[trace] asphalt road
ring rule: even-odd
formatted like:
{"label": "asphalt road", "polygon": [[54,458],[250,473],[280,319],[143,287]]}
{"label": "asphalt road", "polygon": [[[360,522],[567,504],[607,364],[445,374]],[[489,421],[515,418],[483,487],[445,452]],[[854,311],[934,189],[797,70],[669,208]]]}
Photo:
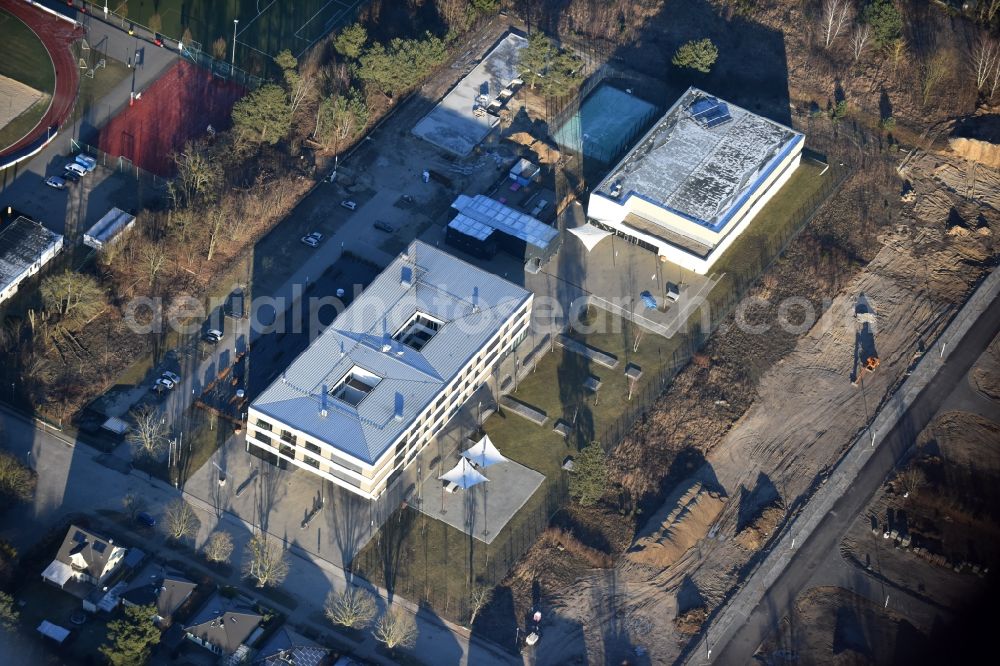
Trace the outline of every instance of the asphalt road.
{"label": "asphalt road", "polygon": [[[966,334],[959,348],[952,351],[944,366],[916,399],[858,474],[852,492],[843,495],[805,542],[801,544],[789,564],[775,582],[764,594],[761,601],[737,631],[710,661],[720,664],[748,664],[760,644],[774,629],[826,560],[829,553],[837,550],[839,542],[857,516],[864,508],[897,462],[907,451],[918,435],[964,378],[970,368],[1000,330],[1000,308],[995,300],[979,317]],[[889,608],[894,607],[890,597]]]}

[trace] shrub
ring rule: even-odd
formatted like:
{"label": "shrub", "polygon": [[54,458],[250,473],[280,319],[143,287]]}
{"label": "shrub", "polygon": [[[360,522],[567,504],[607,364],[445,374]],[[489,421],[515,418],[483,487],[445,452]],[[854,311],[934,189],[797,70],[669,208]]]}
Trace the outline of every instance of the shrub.
{"label": "shrub", "polygon": [[692,40],[679,47],[672,58],[672,62],[675,66],[692,69],[704,73],[710,72],[718,57],[718,49],[709,38],[698,40]]}

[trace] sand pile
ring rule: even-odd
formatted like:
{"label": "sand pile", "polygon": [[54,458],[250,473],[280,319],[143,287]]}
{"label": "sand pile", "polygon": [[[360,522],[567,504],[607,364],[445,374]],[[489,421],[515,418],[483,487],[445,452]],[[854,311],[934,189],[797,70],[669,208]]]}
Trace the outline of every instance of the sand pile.
{"label": "sand pile", "polygon": [[696,482],[684,493],[662,522],[656,522],[655,516],[651,520],[652,532],[636,540],[626,556],[634,562],[662,569],[670,566],[707,534],[709,528],[721,512],[726,501],[716,493],[709,491],[700,483]]}

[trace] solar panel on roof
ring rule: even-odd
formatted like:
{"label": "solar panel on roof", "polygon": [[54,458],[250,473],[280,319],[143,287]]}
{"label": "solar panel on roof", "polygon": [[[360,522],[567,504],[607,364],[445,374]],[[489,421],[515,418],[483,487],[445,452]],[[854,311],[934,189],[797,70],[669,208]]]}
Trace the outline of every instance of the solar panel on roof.
{"label": "solar panel on roof", "polygon": [[93,544],[93,548],[96,552],[100,553],[104,552],[106,548],[106,544],[98,541]]}
{"label": "solar panel on roof", "polygon": [[76,531],[73,536],[73,540],[78,543],[86,543],[86,536],[80,531]]}

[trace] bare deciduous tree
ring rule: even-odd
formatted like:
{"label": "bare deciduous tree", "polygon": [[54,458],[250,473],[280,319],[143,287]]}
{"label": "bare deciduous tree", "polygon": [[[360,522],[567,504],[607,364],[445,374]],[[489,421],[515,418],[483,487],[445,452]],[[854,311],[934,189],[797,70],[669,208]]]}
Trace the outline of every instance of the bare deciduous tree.
{"label": "bare deciduous tree", "polygon": [[361,629],[368,626],[375,617],[377,610],[375,599],[371,593],[359,588],[349,587],[341,594],[332,593],[328,596],[324,609],[326,617],[333,623],[350,628]]}
{"label": "bare deciduous tree", "polygon": [[127,441],[131,444],[134,454],[143,457],[148,457],[155,460],[159,458],[168,443],[168,431],[163,419],[154,409],[148,406],[144,406],[132,412],[135,424],[126,437]]}
{"label": "bare deciduous tree", "polygon": [[285,552],[279,543],[269,543],[265,535],[258,533],[253,536],[247,544],[245,561],[243,567],[244,574],[255,581],[257,587],[263,587],[280,583],[286,576],[288,572],[288,565]]}
{"label": "bare deciduous tree", "polygon": [[857,24],[851,38],[851,44],[854,61],[860,58],[868,44],[871,34],[871,27],[867,24]]}
{"label": "bare deciduous tree", "polygon": [[203,549],[204,555],[209,561],[221,563],[228,562],[233,550],[233,543],[231,535],[227,532],[223,531],[216,531],[211,534]]}
{"label": "bare deciduous tree", "polygon": [[178,540],[190,535],[194,532],[198,524],[198,519],[190,505],[183,500],[178,498],[170,502],[165,509],[163,523],[164,529],[171,539]]}
{"label": "bare deciduous tree", "polygon": [[392,607],[377,621],[373,632],[373,636],[391,650],[398,647],[405,648],[412,646],[416,640],[417,630],[415,620],[411,614],[397,607]]}
{"label": "bare deciduous tree", "polygon": [[953,52],[947,49],[940,49],[925,60],[921,65],[922,82],[921,80],[922,104],[926,106],[938,84],[942,82],[954,68]]}
{"label": "bare deciduous tree", "polygon": [[122,498],[122,505],[131,520],[135,520],[136,516],[139,512],[144,511],[147,505],[145,499],[133,491],[129,490]]}
{"label": "bare deciduous tree", "polygon": [[157,276],[165,264],[166,258],[166,251],[162,243],[158,243],[151,240],[143,243],[140,249],[140,258],[148,280],[149,287],[152,288],[155,283]]}
{"label": "bare deciduous tree", "polygon": [[493,588],[482,584],[475,584],[470,592],[469,604],[470,606],[470,613],[469,626],[473,625],[479,612],[489,604],[493,596]]}
{"label": "bare deciduous tree", "polygon": [[983,36],[976,40],[969,52],[969,65],[973,72],[976,80],[977,90],[982,91],[989,81],[997,67],[998,49],[997,42],[992,38]]}
{"label": "bare deciduous tree", "polygon": [[911,465],[897,474],[897,480],[905,496],[914,494],[924,485],[926,478],[922,470],[918,467]]}
{"label": "bare deciduous tree", "polygon": [[988,24],[992,22],[998,11],[1000,11],[1000,0],[982,0],[979,2],[980,16],[982,21]]}
{"label": "bare deciduous tree", "polygon": [[0,509],[14,502],[30,500],[34,493],[36,482],[35,475],[32,470],[25,466],[14,456],[6,452],[0,452]]}
{"label": "bare deciduous tree", "polygon": [[824,42],[824,48],[828,48],[838,36],[848,22],[851,5],[847,0],[824,0],[821,22],[821,31]]}

